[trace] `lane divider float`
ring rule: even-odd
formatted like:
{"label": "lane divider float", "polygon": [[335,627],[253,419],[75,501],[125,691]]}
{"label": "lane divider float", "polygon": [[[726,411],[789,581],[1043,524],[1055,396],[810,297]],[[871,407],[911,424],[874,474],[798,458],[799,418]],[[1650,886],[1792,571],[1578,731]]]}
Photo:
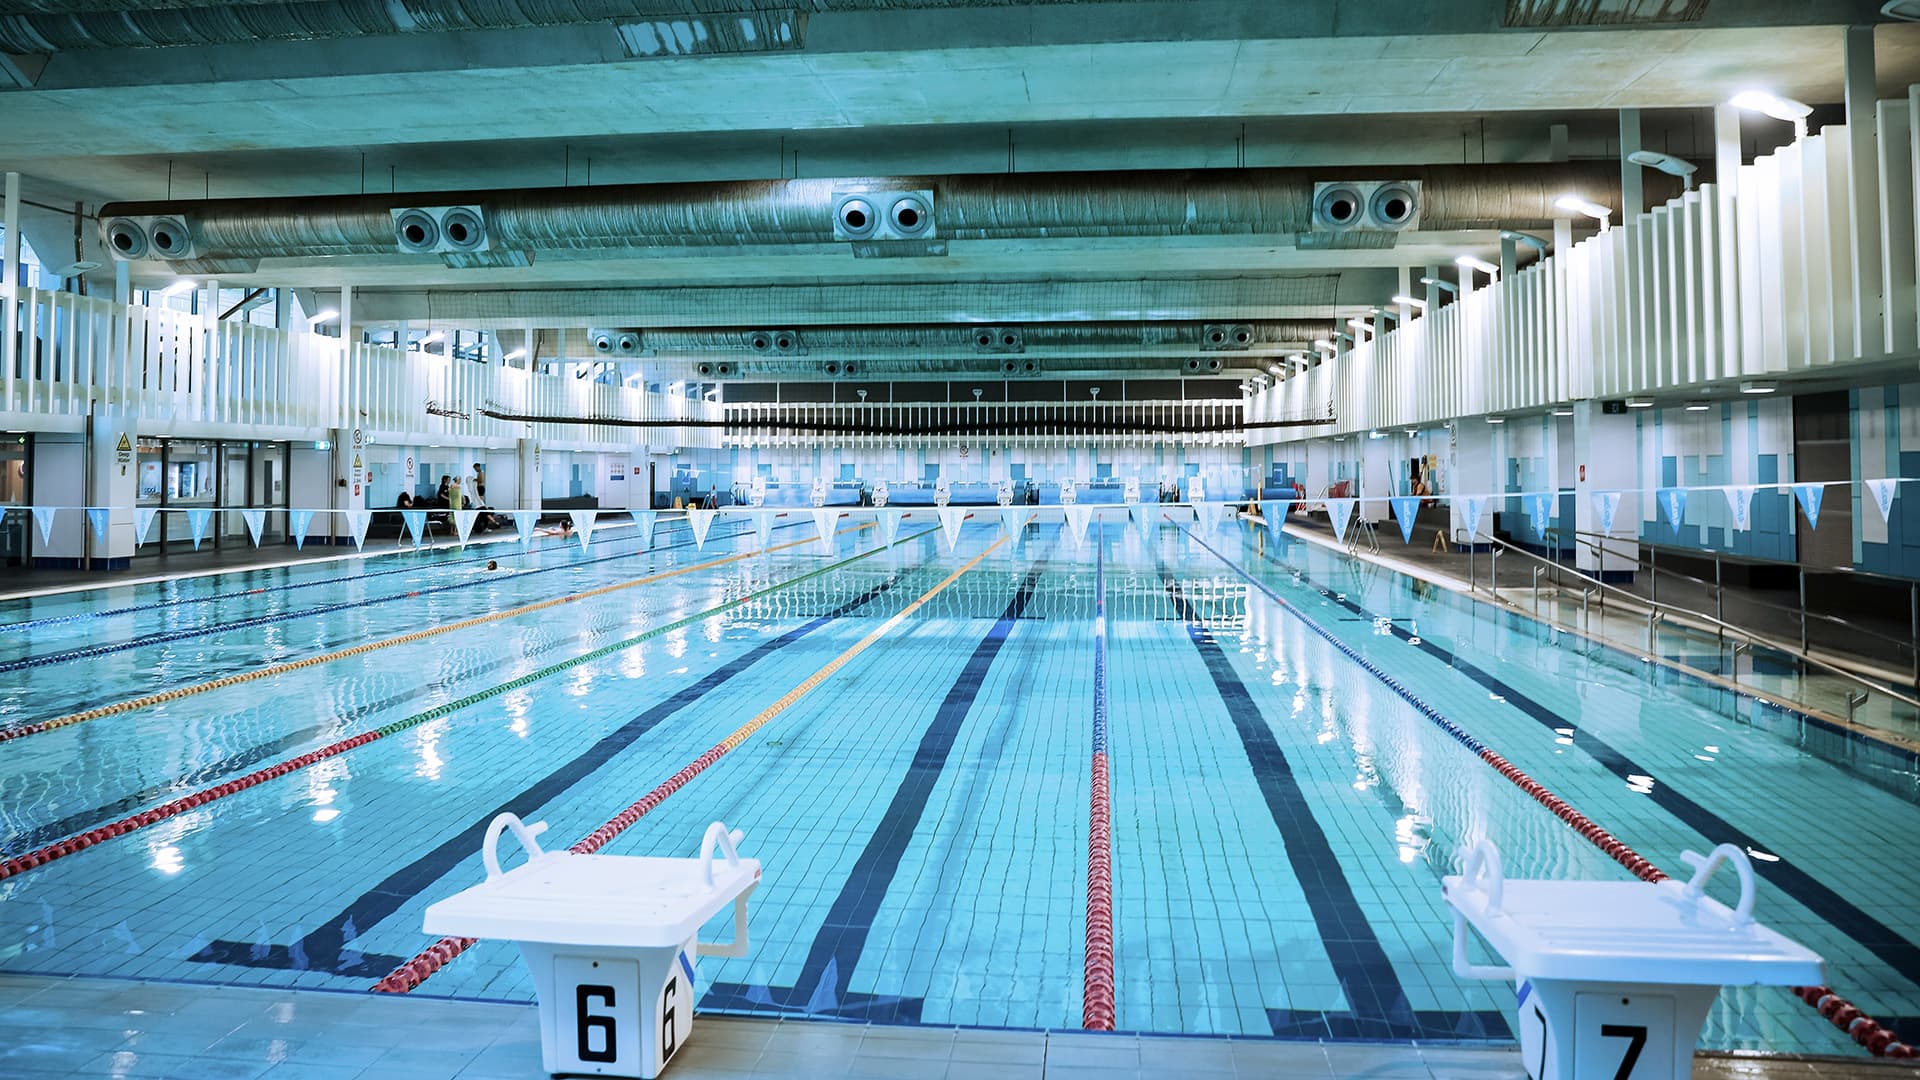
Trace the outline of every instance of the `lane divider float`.
{"label": "lane divider float", "polygon": [[[526,614],[744,560],[760,554],[767,554],[818,542],[810,538],[776,545],[761,550],[744,552],[619,583],[499,611],[293,661],[240,672],[209,681],[153,693],[47,720],[0,729],[0,743],[134,710],[409,643],[511,617]],[[855,531],[874,527],[871,523],[841,531]]]}
{"label": "lane divider float", "polygon": [[735,598],[698,613],[669,622],[426,711],[334,743],[86,831],[0,862],[1,881],[106,841],[252,787],[531,684],[564,671],[629,648],[644,641],[681,629],[867,558],[896,545],[927,536],[935,530],[926,530],[884,545]]}
{"label": "lane divider float", "polygon": [[[577,855],[594,853],[740,744],[772,719],[793,705],[972,569],[1009,539],[1002,536],[872,631],[697,758],[568,849]],[[479,941],[475,938],[444,937],[395,969],[370,989],[382,993],[408,993]],[[934,530],[926,530],[915,537],[930,535]]]}
{"label": "lane divider float", "polygon": [[1116,1021],[1108,740],[1107,641],[1104,595],[1103,526],[1096,523],[1096,591],[1095,595],[1091,797],[1089,822],[1083,1004],[1083,1029],[1113,1031]]}
{"label": "lane divider float", "polygon": [[[1396,694],[1581,835],[1638,878],[1651,883],[1667,880],[1669,876],[1603,827],[1593,821],[1439,711],[1385,671],[1239,565],[1175,521],[1176,527],[1332,646],[1393,690]],[[1895,1034],[1827,987],[1797,987],[1792,991],[1875,1056],[1906,1059],[1920,1057],[1920,1052],[1900,1041]]]}

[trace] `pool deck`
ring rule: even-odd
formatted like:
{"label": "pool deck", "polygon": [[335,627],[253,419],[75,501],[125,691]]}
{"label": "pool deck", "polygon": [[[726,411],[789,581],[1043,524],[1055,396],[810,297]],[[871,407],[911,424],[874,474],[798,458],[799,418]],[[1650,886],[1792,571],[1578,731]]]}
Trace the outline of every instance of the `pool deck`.
{"label": "pool deck", "polygon": [[[0,1075],[15,1080],[91,1077],[176,1077],[203,1080],[522,1080],[543,1077],[536,1012],[532,1006],[354,994],[0,974]],[[1450,1045],[1366,1044],[891,1026],[702,1016],[687,1046],[662,1075],[675,1080],[884,1076],[895,1080],[1180,1077],[1216,1080],[1231,1078],[1399,1078],[1517,1080],[1524,1077],[1517,1050]],[[1782,1077],[1857,1080],[1913,1074],[1911,1067],[1862,1060],[1701,1056],[1694,1077]]]}

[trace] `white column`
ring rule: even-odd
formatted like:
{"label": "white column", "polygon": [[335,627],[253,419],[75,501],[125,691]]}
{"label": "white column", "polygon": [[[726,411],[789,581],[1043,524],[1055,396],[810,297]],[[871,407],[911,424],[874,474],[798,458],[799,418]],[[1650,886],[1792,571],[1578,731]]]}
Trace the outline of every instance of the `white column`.
{"label": "white column", "polygon": [[1631,573],[1637,565],[1640,507],[1638,495],[1624,494],[1604,542],[1608,556],[1603,561],[1586,543],[1600,543],[1601,521],[1593,496],[1594,492],[1627,490],[1637,486],[1638,438],[1637,418],[1630,413],[1604,414],[1599,402],[1587,400],[1574,403],[1575,509],[1576,527],[1583,542],[1576,545],[1576,567],[1583,572]]}
{"label": "white column", "polygon": [[4,184],[4,217],[0,222],[4,227],[4,277],[0,279],[0,382],[10,386],[17,364],[17,284],[21,261],[20,216],[20,173],[6,172]]}
{"label": "white column", "polygon": [[277,286],[274,290],[274,328],[284,331],[289,329],[288,323],[291,317],[291,291]]}
{"label": "white column", "polygon": [[[91,521],[85,522],[85,542],[92,559],[104,561],[94,563],[93,569],[119,569],[135,551],[134,514],[137,483],[137,435],[132,420],[119,410],[96,403],[92,409],[92,427],[88,466],[90,473],[89,506],[109,509],[109,522],[104,543],[94,538]],[[127,439],[128,450],[120,450],[121,438]]]}
{"label": "white column", "polygon": [[1500,250],[1499,265],[1501,280],[1510,280],[1517,270],[1517,252],[1518,242],[1514,239],[1507,237],[1502,237]]}
{"label": "white column", "polygon": [[1722,104],[1714,106],[1715,184],[1723,196],[1730,197],[1737,195],[1738,172],[1743,160],[1741,136],[1741,111],[1732,105]]}
{"label": "white column", "polygon": [[1881,262],[1882,250],[1874,44],[1874,26],[1848,27],[1844,39],[1845,106],[1851,189],[1849,202],[1854,284],[1854,346],[1856,354],[1867,356],[1884,354],[1890,350]]}
{"label": "white column", "polygon": [[357,340],[353,328],[353,288],[349,285],[343,285],[340,290],[338,325],[343,346],[350,349]]}
{"label": "white column", "polygon": [[131,304],[130,276],[130,265],[126,260],[113,259],[115,280],[114,291],[114,301],[123,306]]}
{"label": "white column", "polygon": [[1722,226],[1717,234],[1717,260],[1720,278],[1720,302],[1719,323],[1722,343],[1721,370],[1730,373],[1743,373],[1742,357],[1738,231],[1734,226],[1740,171],[1743,159],[1741,140],[1741,111],[1733,106],[1722,104],[1714,108],[1715,185],[1718,216]]}
{"label": "white column", "polygon": [[[1402,264],[1398,269],[1398,295],[1412,297],[1412,279],[1411,268]],[[1415,311],[1414,305],[1403,303],[1398,306],[1400,325],[1403,329],[1409,326],[1413,318]]]}
{"label": "white column", "polygon": [[1640,109],[1620,109],[1619,114],[1620,157],[1622,204],[1621,225],[1630,225],[1645,211],[1645,202],[1642,167],[1627,160],[1629,154],[1642,149]]}

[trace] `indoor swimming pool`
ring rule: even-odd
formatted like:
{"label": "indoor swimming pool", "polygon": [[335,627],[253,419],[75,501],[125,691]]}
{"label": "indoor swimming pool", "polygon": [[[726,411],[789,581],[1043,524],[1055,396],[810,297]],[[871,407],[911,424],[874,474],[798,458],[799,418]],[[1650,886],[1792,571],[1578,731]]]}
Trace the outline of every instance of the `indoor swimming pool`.
{"label": "indoor swimming pool", "polygon": [[[745,831],[742,852],[764,862],[747,958],[700,961],[701,1009],[772,1016],[1029,1029],[1080,1028],[1086,972],[1089,834],[1097,753],[1108,772],[1114,1026],[1121,1031],[1324,1039],[1510,1041],[1514,988],[1456,977],[1441,882],[1475,841],[1495,841],[1511,877],[1631,878],[1621,864],[1475,753],[1484,744],[1667,873],[1685,874],[1680,851],[1734,842],[1755,859],[1761,919],[1825,956],[1832,987],[1910,1040],[1920,1036],[1920,815],[1912,780],[1854,759],[1846,735],[1776,722],[1778,710],[1308,542],[1231,521],[1203,531],[1189,513],[1143,530],[1113,506],[1078,541],[1056,518],[1009,537],[994,509],[975,512],[950,544],[930,508],[908,512],[889,545],[867,509],[848,512],[828,553],[805,510],[778,519],[768,537],[724,514],[698,547],[683,514],[662,514],[650,540],[622,520],[591,535],[325,562],[6,602],[0,616],[0,971],[369,992],[435,942],[420,930],[425,906],[481,880],[480,835],[496,812],[549,822],[548,847],[571,845],[644,798],[649,809],[599,849],[614,854],[689,855],[715,819]],[[1713,1009],[1704,1046],[1860,1055],[1852,1042],[1785,989],[1726,989]],[[429,973],[412,995],[529,1003],[534,987],[510,942],[480,941]]]}

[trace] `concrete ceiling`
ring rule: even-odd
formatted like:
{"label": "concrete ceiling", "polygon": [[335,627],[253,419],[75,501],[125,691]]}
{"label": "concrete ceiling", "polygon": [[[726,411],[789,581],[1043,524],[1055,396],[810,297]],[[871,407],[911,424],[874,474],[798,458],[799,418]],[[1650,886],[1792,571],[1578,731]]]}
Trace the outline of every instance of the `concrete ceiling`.
{"label": "concrete ceiling", "polygon": [[[1376,0],[1001,3],[815,0],[798,49],[642,59],[610,24],[173,48],[59,52],[0,65],[27,88],[0,90],[5,166],[27,173],[27,197],[50,208],[115,201],[811,176],[1546,161],[1551,126],[1565,123],[1573,157],[1615,154],[1618,108],[1645,109],[1648,145],[1710,158],[1703,108],[1756,85],[1826,107],[1841,99],[1843,26],[1874,19],[1875,3],[1757,0],[1679,5],[1622,0],[1609,10],[1689,9],[1693,21],[1600,27],[1531,26],[1588,6],[1544,0],[1472,0],[1432,6]],[[840,247],[676,251],[595,259],[543,254],[530,267],[450,270],[431,258],[268,259],[237,284],[357,288],[356,313],[375,320],[432,319],[430,298],[468,290],[552,291],[546,303],[461,304],[471,324],[582,326],[610,314],[591,305],[620,290],[684,290],[823,285],[838,289],[835,310],[777,309],[791,323],[850,321],[862,308],[895,310],[929,286],[992,285],[1004,311],[975,311],[982,322],[1018,315],[1087,316],[1043,304],[1067,287],[1319,274],[1335,284],[1329,303],[1267,305],[1258,318],[1344,317],[1390,296],[1398,268],[1448,260],[1463,249],[1489,253],[1492,234],[1414,233],[1384,251],[1311,251],[1271,236],[953,242],[945,259],[854,260]],[[1877,76],[1887,98],[1920,81],[1920,25],[1884,23],[1876,33]],[[72,218],[47,208],[29,222],[54,244],[71,250]],[[688,312],[682,325],[726,325],[731,308]],[[1784,125],[1754,123],[1755,150],[1783,137]]]}

